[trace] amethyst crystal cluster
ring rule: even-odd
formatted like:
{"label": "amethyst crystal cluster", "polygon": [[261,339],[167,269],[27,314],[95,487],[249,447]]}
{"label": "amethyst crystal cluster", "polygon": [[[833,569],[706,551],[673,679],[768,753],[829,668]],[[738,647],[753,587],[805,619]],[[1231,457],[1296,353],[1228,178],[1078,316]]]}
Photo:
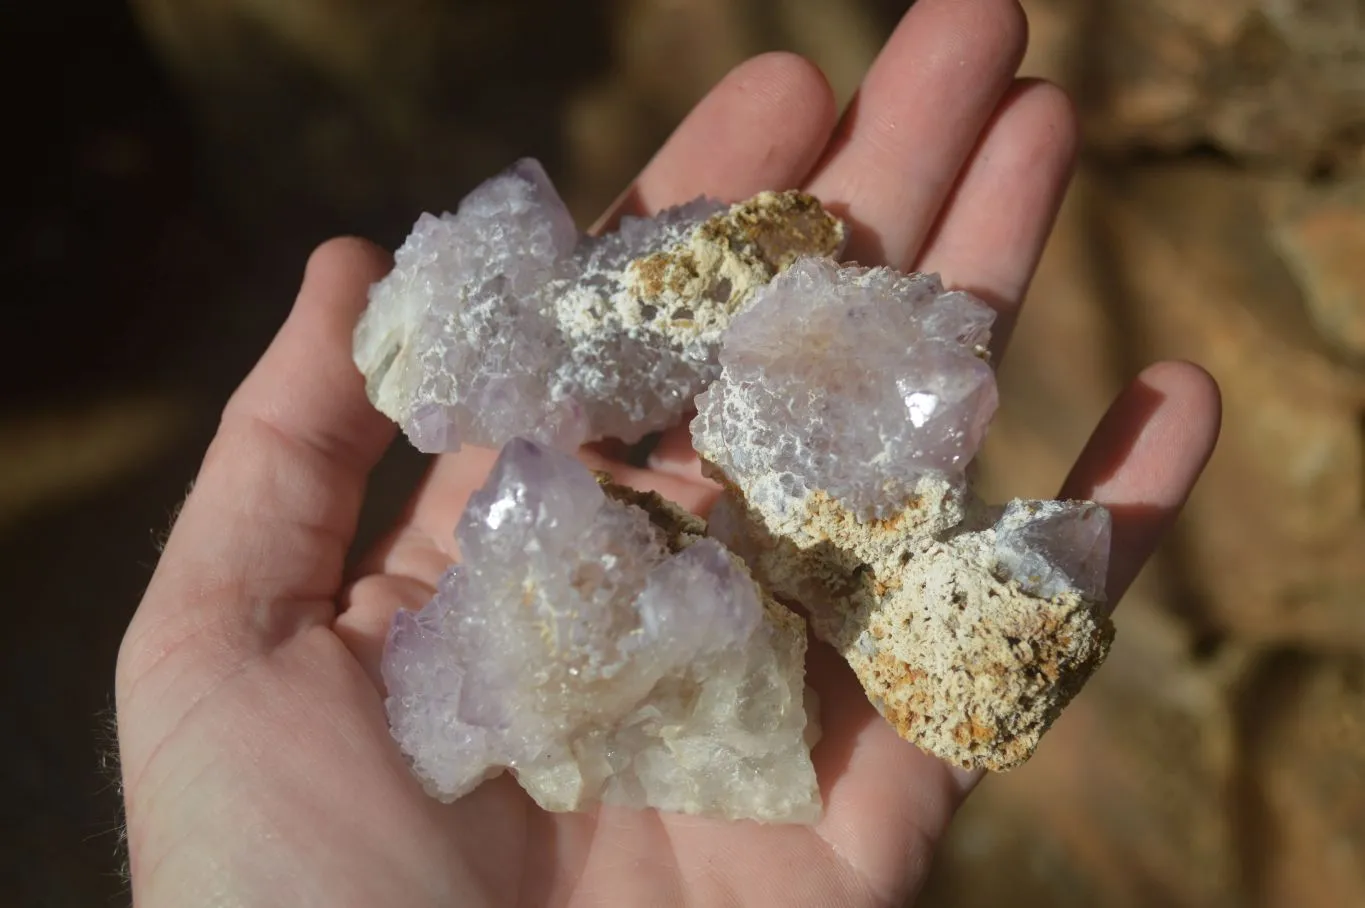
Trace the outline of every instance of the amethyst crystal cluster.
{"label": "amethyst crystal cluster", "polygon": [[506,444],[485,486],[471,498],[456,531],[463,563],[450,569],[427,607],[397,615],[383,666],[393,733],[435,795],[454,799],[507,768],[542,807],[572,811],[600,802],[769,820],[810,820],[819,815],[819,799],[810,759],[803,675],[806,635],[799,619],[766,597],[744,568],[692,518],[672,512],[652,516],[636,504],[614,498],[574,456],[518,439]]}
{"label": "amethyst crystal cluster", "polygon": [[[966,474],[997,406],[995,378],[986,358],[994,312],[970,294],[945,289],[936,276],[837,265],[845,228],[801,193],[766,193],[730,206],[700,200],[596,239],[580,236],[539,165],[525,161],[475,190],[454,215],[421,218],[355,332],[356,359],[372,399],[424,451],[449,451],[467,443],[503,448],[491,478],[470,503],[456,530],[464,562],[450,569],[430,605],[396,618],[383,663],[393,734],[431,792],[449,800],[506,770],[547,810],[577,810],[604,803],[770,821],[812,821],[821,808],[809,751],[819,732],[804,687],[805,623],[778,601],[801,603],[816,634],[847,658],[873,703],[906,739],[960,766],[1004,769],[1026,760],[1051,722],[1103,658],[1112,635],[1103,594],[1109,547],[1109,515],[1091,502],[1013,501],[1001,509],[977,500]],[[603,483],[562,450],[601,436],[632,440],[675,423],[695,404],[694,445],[725,490],[708,526],[664,501]]]}

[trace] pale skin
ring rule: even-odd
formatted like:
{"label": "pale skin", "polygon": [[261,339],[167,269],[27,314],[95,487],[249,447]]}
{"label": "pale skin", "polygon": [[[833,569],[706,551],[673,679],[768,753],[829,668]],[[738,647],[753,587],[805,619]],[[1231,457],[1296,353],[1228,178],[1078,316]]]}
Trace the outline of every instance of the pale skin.
{"label": "pale skin", "polygon": [[[823,646],[812,650],[807,678],[819,692],[825,736],[814,752],[826,813],[815,826],[770,826],[619,809],[583,814],[544,814],[504,775],[450,806],[424,796],[387,732],[377,667],[386,626],[397,609],[423,605],[441,571],[456,557],[451,531],[469,493],[482,482],[493,454],[474,450],[438,457],[393,532],[349,573],[345,561],[369,472],[393,438],[393,427],[370,407],[349,356],[350,335],[370,284],[388,267],[384,253],[361,240],[325,243],[309,262],[295,306],[270,348],[232,398],[119,654],[116,688],[134,898],[140,906],[759,905],[901,906],[917,893],[952,815],[980,776],[952,769],[904,741],[873,711],[847,669]],[[649,211],[705,193],[733,200],[767,188],[805,187],[854,225],[849,258],[931,271],[988,299],[1001,313],[995,355],[1000,356],[1069,179],[1077,134],[1071,108],[1057,87],[1014,77],[1027,40],[1024,19],[1014,0],[920,0],[905,17],[870,70],[852,112],[839,118],[827,84],[813,66],[791,55],[765,55],[741,65],[700,102],[605,220],[624,210]],[[1213,448],[1220,418],[1217,386],[1195,365],[1153,364],[1120,396],[1080,455],[1060,494],[1102,501],[1116,514],[1109,596],[1119,599],[1181,507]],[[584,451],[587,462],[704,514],[716,491],[701,478],[684,429],[667,436],[648,469],[625,467],[598,451]]]}

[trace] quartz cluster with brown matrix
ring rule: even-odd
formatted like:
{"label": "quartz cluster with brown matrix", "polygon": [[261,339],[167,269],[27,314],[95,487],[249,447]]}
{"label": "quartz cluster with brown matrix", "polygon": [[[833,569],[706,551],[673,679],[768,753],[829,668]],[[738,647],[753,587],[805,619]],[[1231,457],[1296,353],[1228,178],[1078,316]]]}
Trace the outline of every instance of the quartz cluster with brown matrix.
{"label": "quartz cluster with brown matrix", "polygon": [[[810,748],[819,737],[813,698],[804,689],[803,620],[778,602],[802,606],[818,636],[844,654],[877,708],[905,738],[959,766],[1005,769],[1026,760],[1051,722],[1103,659],[1112,636],[1103,590],[1109,551],[1109,514],[1092,502],[1018,501],[992,508],[974,496],[966,475],[996,407],[995,377],[985,355],[994,313],[970,294],[945,290],[936,277],[837,264],[845,227],[809,195],[768,192],[730,206],[701,199],[594,239],[580,235],[539,164],[526,160],[475,190],[454,214],[420,220],[356,330],[356,359],[373,400],[424,451],[448,451],[468,442],[504,448],[496,469],[459,524],[461,555],[427,608],[398,616],[384,658],[390,721],[399,744],[433,793],[450,799],[506,769],[547,809],[576,810],[607,803],[767,821],[810,822],[820,813]],[[633,440],[675,423],[695,405],[694,444],[726,492],[707,526],[658,499],[599,487],[565,450],[597,437]]]}

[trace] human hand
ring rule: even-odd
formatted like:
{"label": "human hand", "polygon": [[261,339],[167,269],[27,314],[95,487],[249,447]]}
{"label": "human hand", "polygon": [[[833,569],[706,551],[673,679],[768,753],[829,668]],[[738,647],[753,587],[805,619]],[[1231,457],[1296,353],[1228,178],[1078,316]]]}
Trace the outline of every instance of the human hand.
{"label": "human hand", "polygon": [[[874,711],[846,666],[825,646],[812,647],[807,676],[820,695],[824,736],[814,753],[826,814],[816,826],[771,826],[611,808],[584,815],[542,813],[506,775],[448,806],[426,797],[388,734],[377,662],[394,611],[421,606],[455,553],[451,528],[495,456],[479,449],[438,457],[395,530],[348,578],[343,571],[368,473],[394,435],[391,425],[370,407],[350,357],[351,330],[387,260],[369,244],[345,239],[324,245],[311,259],[293,312],[261,362],[233,397],[119,655],[117,696],[133,887],[137,904],[289,906],[792,904],[898,906],[916,891],[955,807],[977,780],[904,743]],[[801,184],[853,225],[851,259],[942,273],[945,283],[971,289],[1000,310],[995,354],[1000,355],[1069,177],[1076,134],[1069,105],[1057,88],[1013,79],[1027,37],[1014,0],[922,0],[908,13],[867,77],[858,101],[840,124],[828,87],[812,66],[785,54],[764,56],[741,66],[704,99],[641,175],[617,210],[649,211],[706,193],[728,199]],[[1217,391],[1205,372],[1170,362],[1150,368],[1117,400],[1073,469],[1062,495],[1100,500],[1115,512],[1109,596],[1119,598],[1182,504],[1214,444],[1219,416]],[[703,513],[716,493],[699,473],[684,429],[668,434],[648,471],[615,463],[600,449],[583,453],[591,465]]]}

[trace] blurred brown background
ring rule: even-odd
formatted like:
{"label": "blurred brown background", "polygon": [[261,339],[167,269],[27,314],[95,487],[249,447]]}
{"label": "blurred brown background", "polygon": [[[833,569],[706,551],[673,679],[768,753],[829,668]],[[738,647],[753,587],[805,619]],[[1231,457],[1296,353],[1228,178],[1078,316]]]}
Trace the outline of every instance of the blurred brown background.
{"label": "blurred brown background", "polygon": [[[743,57],[775,47],[802,51],[824,66],[842,101],[906,5],[878,0],[573,0],[55,0],[0,12],[0,62],[11,99],[4,246],[4,356],[0,372],[0,561],[7,604],[0,905],[126,905],[119,876],[117,795],[108,769],[110,677],[119,637],[156,560],[155,544],[190,478],[223,400],[283,319],[308,249],[331,233],[357,232],[394,245],[420,209],[451,207],[477,181],[522,153],[542,158],[584,221],[604,206],[704,90]],[[925,902],[933,906],[1365,906],[1365,3],[1348,0],[1027,0],[1034,41],[1025,69],[1064,83],[1079,101],[1086,138],[1083,162],[1002,377],[1005,402],[986,451],[987,478],[997,495],[1050,495],[1111,394],[1147,360],[1176,356],[1201,361],[1224,384],[1227,420],[1220,448],[1176,535],[1124,603],[1114,655],[1024,770],[989,780],[966,807],[942,856]],[[421,465],[400,449],[382,467],[370,532]]]}

